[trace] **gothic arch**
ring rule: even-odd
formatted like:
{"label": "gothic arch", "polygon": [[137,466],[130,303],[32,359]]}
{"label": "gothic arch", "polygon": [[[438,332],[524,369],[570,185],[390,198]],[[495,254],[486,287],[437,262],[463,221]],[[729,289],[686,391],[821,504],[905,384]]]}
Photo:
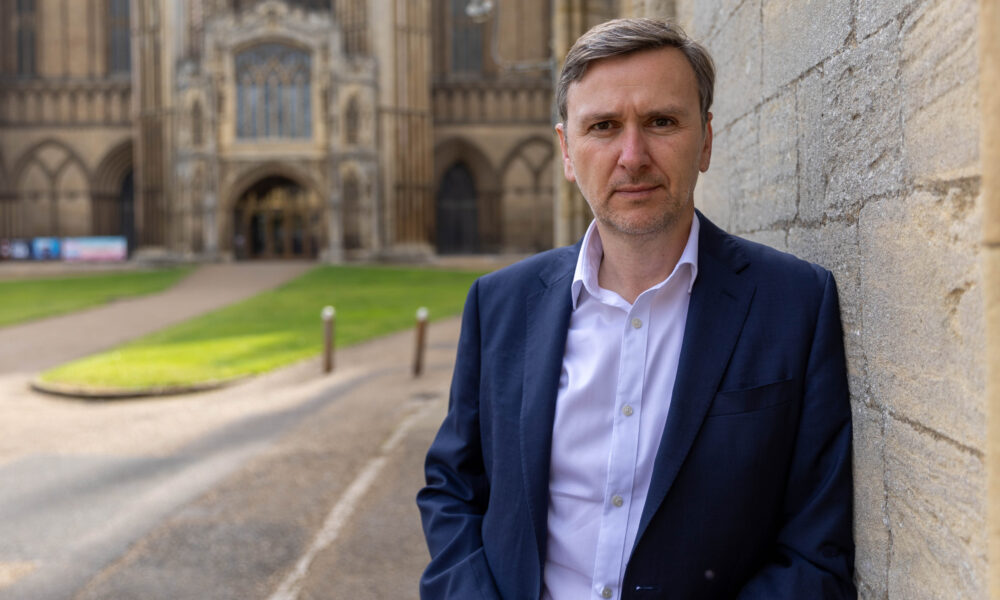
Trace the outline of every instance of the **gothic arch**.
{"label": "gothic arch", "polygon": [[[539,136],[532,136],[520,142],[505,156],[500,168],[501,180],[506,174],[514,162],[519,159],[523,160],[536,177],[551,176],[551,162],[555,155],[555,147],[552,140]],[[539,149],[535,154],[541,159],[533,161],[528,155],[529,149]],[[535,181],[536,186],[545,187],[551,187],[551,182]]]}
{"label": "gothic arch", "polygon": [[134,164],[134,145],[132,139],[126,139],[113,147],[105,154],[95,170],[91,180],[92,198],[92,213],[93,233],[97,235],[124,235],[128,240],[130,245],[134,243],[135,231],[134,178],[133,172]]}
{"label": "gothic arch", "polygon": [[19,223],[19,235],[37,236],[87,235],[92,232],[92,204],[90,194],[90,172],[85,163],[74,149],[60,140],[47,138],[33,145],[25,151],[17,162],[12,185],[16,198],[12,207],[12,218]]}
{"label": "gothic arch", "polygon": [[556,154],[553,142],[540,136],[533,136],[522,141],[509,152],[502,164],[501,177],[503,188],[502,209],[505,234],[503,244],[505,250],[515,252],[534,252],[550,248],[553,242],[553,202],[554,188],[552,164]]}
{"label": "gothic arch", "polygon": [[320,199],[324,201],[328,196],[327,190],[314,179],[308,172],[292,164],[274,161],[246,167],[238,174],[222,195],[223,201],[222,206],[224,210],[231,211],[240,197],[255,184],[262,179],[273,176],[284,177],[296,183],[302,187],[317,194]]}
{"label": "gothic arch", "polygon": [[[89,175],[90,171],[78,153],[71,147],[60,140],[53,138],[46,138],[29,147],[14,165],[12,185],[16,189],[20,186],[22,175],[31,163],[37,162],[41,167],[51,178],[53,183],[60,172],[73,162],[81,169],[84,174]],[[40,157],[42,152],[49,147],[53,147],[65,153],[65,157],[57,164],[46,164]]]}
{"label": "gothic arch", "polygon": [[502,228],[500,200],[502,191],[501,181],[498,172],[474,142],[462,137],[455,137],[444,140],[435,147],[435,197],[439,196],[445,175],[455,165],[461,163],[468,169],[475,183],[478,232],[480,251],[493,252],[499,250],[502,237]]}
{"label": "gothic arch", "polygon": [[106,153],[94,172],[91,182],[91,187],[95,195],[116,195],[125,177],[133,167],[133,142],[130,138],[115,146]]}

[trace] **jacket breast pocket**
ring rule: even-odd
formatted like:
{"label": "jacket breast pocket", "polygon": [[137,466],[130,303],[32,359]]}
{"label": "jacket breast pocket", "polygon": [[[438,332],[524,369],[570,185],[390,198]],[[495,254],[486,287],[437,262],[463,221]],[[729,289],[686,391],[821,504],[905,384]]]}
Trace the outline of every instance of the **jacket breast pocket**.
{"label": "jacket breast pocket", "polygon": [[783,380],[742,389],[722,391],[717,393],[709,410],[708,416],[734,415],[772,408],[790,402],[795,399],[795,379],[788,378]]}

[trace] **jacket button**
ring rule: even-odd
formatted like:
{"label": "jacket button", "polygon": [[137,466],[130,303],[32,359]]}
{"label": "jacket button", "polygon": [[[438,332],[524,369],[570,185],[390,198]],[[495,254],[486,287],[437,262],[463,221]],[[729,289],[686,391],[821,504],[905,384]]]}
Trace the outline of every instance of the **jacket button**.
{"label": "jacket button", "polygon": [[709,569],[704,572],[704,576],[706,580],[712,580],[715,578],[715,574],[713,570]]}

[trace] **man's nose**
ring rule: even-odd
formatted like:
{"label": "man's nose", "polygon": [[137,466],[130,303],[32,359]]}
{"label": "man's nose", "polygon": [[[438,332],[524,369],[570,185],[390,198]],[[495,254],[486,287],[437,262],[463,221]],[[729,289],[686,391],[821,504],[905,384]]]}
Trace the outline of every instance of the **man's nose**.
{"label": "man's nose", "polygon": [[638,172],[649,164],[649,158],[647,142],[640,127],[626,126],[622,132],[621,141],[621,147],[619,157],[619,165],[623,167],[627,172],[632,173]]}

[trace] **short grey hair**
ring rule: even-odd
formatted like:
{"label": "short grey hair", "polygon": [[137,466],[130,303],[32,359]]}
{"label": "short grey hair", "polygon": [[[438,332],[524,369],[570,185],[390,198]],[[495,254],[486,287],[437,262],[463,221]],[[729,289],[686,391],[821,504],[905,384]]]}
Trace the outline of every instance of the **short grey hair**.
{"label": "short grey hair", "polygon": [[557,85],[556,98],[560,119],[565,122],[568,115],[567,100],[569,85],[584,78],[589,64],[601,59],[629,54],[649,49],[672,47],[681,51],[692,67],[697,81],[702,123],[706,123],[713,98],[715,74],[714,62],[706,49],[691,38],[676,24],[649,18],[628,18],[611,20],[593,27],[577,40],[567,55]]}

